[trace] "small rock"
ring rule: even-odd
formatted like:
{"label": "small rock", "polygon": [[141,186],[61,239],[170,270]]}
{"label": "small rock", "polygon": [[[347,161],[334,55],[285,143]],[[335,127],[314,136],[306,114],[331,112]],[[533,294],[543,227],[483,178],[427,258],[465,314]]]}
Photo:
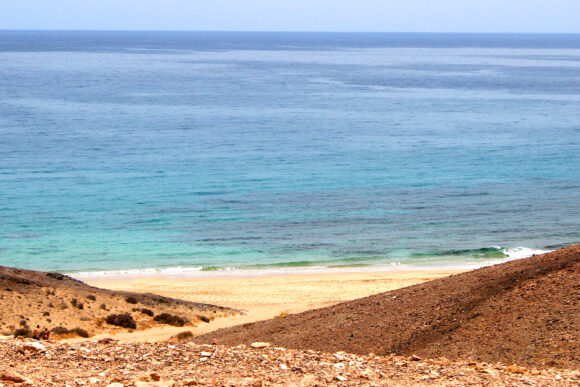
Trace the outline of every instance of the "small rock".
{"label": "small rock", "polygon": [[157,382],[152,382],[136,381],[134,385],[136,386],[134,387],[170,387],[174,385],[176,381],[170,380],[169,381]]}
{"label": "small rock", "polygon": [[112,383],[106,386],[107,387],[124,387],[124,385],[120,383]]}
{"label": "small rock", "polygon": [[27,381],[27,379],[20,375],[15,373],[3,372],[1,373],[0,374],[0,381],[5,381],[15,383],[23,383]]}
{"label": "small rock", "polygon": [[40,352],[44,352],[46,351],[46,347],[42,344],[38,342],[30,342],[23,344],[21,348],[22,351]]}
{"label": "small rock", "polygon": [[338,375],[334,377],[335,380],[340,381],[347,381],[347,378],[343,376],[339,375]]}
{"label": "small rock", "polygon": [[410,362],[411,361],[421,361],[422,359],[422,358],[414,354],[409,357]]}
{"label": "small rock", "polygon": [[256,348],[262,348],[269,347],[270,345],[270,343],[264,342],[255,342],[251,344],[251,347]]}
{"label": "small rock", "polygon": [[99,381],[99,379],[95,377],[91,377],[89,380],[89,384],[97,384]]}
{"label": "small rock", "polygon": [[150,376],[151,380],[155,381],[159,381],[161,378],[161,376],[157,373],[151,373]]}
{"label": "small rock", "polygon": [[206,351],[200,353],[202,357],[211,357],[212,355],[212,353],[208,352],[204,352]]}
{"label": "small rock", "polygon": [[280,364],[279,366],[280,368],[285,370],[289,368],[288,367],[286,364]]}

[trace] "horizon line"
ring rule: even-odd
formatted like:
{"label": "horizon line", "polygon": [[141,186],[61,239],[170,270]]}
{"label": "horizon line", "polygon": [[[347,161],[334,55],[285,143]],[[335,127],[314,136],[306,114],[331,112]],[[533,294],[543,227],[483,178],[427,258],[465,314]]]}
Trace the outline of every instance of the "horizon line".
{"label": "horizon line", "polygon": [[15,31],[24,32],[165,32],[169,32],[224,33],[287,33],[342,34],[438,34],[442,35],[457,34],[471,34],[475,35],[480,34],[515,35],[580,35],[580,32],[512,32],[490,31],[479,32],[473,31],[345,31],[323,30],[200,30],[174,29],[176,30],[153,29],[149,30],[145,29],[62,29],[52,28],[44,29],[42,28],[38,29],[20,28],[14,29],[4,28],[0,28],[1,32]]}

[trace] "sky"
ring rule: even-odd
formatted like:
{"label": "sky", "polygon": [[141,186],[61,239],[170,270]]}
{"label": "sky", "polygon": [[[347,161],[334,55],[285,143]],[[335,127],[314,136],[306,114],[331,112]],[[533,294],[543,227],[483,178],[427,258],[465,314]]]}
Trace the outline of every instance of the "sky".
{"label": "sky", "polygon": [[212,31],[320,31],[403,32],[526,32],[580,33],[580,0],[0,0],[0,29],[114,30],[175,30]]}

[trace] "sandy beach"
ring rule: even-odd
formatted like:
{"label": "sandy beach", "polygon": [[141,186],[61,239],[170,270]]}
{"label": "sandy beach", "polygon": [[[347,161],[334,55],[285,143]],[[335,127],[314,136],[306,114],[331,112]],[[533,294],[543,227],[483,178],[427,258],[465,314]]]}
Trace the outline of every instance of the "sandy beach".
{"label": "sandy beach", "polygon": [[[465,272],[435,271],[345,272],[267,276],[206,278],[147,277],[92,280],[89,285],[64,275],[13,268],[0,268],[0,287],[3,304],[2,324],[7,335],[0,337],[0,356],[5,366],[0,367],[0,381],[22,385],[113,385],[161,385],[174,386],[197,385],[386,385],[547,385],[551,386],[578,385],[578,301],[579,245],[550,253]],[[25,329],[38,323],[68,328],[72,333],[50,341],[37,342],[29,338],[12,338],[18,324]],[[178,327],[156,322],[159,315],[169,314],[186,318],[194,324]],[[108,322],[108,316],[120,313],[137,321],[135,329]],[[92,333],[89,339],[82,339],[74,327],[84,327]],[[172,335],[191,330],[195,337]]]}
{"label": "sandy beach", "polygon": [[459,273],[460,271],[423,271],[346,272],[335,273],[297,274],[266,276],[193,278],[181,277],[145,277],[84,280],[90,285],[106,289],[139,292],[148,292],[189,301],[213,304],[241,310],[244,314],[215,319],[208,324],[201,324],[195,327],[157,327],[144,331],[138,331],[131,333],[120,333],[115,337],[122,341],[157,341],[166,339],[179,332],[190,329],[195,335],[230,326],[267,319],[288,313],[297,313],[367,296]]}

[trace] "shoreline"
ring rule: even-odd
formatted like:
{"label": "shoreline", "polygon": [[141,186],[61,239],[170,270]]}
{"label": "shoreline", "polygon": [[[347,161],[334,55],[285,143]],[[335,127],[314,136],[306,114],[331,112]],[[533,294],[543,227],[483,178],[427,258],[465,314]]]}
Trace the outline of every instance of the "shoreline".
{"label": "shoreline", "polygon": [[420,271],[468,271],[551,252],[551,249],[535,249],[524,247],[518,247],[504,250],[505,257],[464,257],[460,259],[455,255],[426,257],[420,261],[409,261],[403,260],[366,263],[363,259],[360,264],[326,265],[316,262],[302,265],[280,264],[264,265],[260,267],[253,266],[206,268],[202,265],[198,266],[178,266],[82,271],[59,271],[81,281],[122,280],[144,277],[153,278],[216,278],[277,276],[314,274],[318,275],[342,273],[360,273]]}
{"label": "shoreline", "polygon": [[[196,335],[228,327],[321,308],[347,301],[416,284],[466,271],[462,270],[394,270],[389,271],[335,272],[290,274],[237,277],[159,277],[107,278],[84,280],[89,285],[114,290],[149,293],[195,302],[218,305],[239,310],[244,314],[220,318],[196,326],[172,327],[157,327],[152,329],[119,334],[114,337],[122,341],[163,341],[180,332],[191,331]],[[111,335],[98,335],[91,338],[93,340]]]}

